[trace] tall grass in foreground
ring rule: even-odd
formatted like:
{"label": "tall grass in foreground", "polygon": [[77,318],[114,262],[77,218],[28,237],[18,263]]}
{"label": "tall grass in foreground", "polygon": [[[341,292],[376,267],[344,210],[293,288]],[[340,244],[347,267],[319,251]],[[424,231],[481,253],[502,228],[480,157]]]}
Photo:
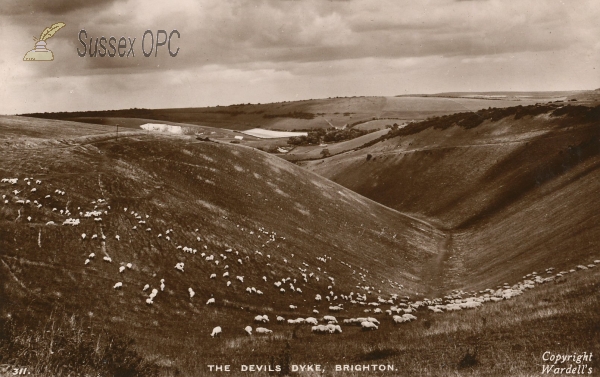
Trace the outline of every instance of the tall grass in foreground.
{"label": "tall grass in foreground", "polygon": [[110,332],[106,328],[98,329],[86,325],[85,321],[72,316],[52,314],[46,321],[38,326],[27,326],[11,316],[0,318],[0,363],[12,367],[25,367],[32,375],[41,376],[94,376],[98,375],[119,377],[154,376],[158,375],[158,366],[145,361],[134,348],[134,341],[127,337]]}

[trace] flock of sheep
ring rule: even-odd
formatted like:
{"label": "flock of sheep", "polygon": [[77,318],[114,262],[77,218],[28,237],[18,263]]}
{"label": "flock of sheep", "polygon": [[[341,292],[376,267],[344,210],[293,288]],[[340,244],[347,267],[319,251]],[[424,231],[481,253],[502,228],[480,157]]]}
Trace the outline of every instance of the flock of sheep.
{"label": "flock of sheep", "polygon": [[[338,262],[348,268],[357,282],[356,292],[342,293],[335,290],[335,278],[327,273],[327,266],[332,263],[332,256],[324,255],[315,258],[313,266],[291,254],[284,257],[277,240],[283,241],[286,237],[278,237],[276,232],[270,232],[262,227],[254,230],[237,227],[249,237],[256,237],[266,248],[249,255],[225,246],[221,252],[211,252],[199,234],[194,245],[184,245],[176,242],[177,237],[172,228],[156,231],[148,224],[151,220],[149,215],[143,215],[127,207],[123,207],[121,214],[129,217],[135,224],[131,231],[142,231],[146,234],[171,243],[174,252],[182,252],[202,263],[206,263],[215,271],[205,278],[230,289],[233,284],[239,285],[249,295],[263,296],[268,289],[290,300],[289,311],[298,310],[297,297],[303,297],[303,302],[308,301],[302,288],[323,289],[313,297],[312,315],[320,314],[316,306],[327,300],[328,312],[341,313],[360,310],[369,316],[343,319],[342,324],[349,326],[359,326],[364,330],[378,330],[381,320],[387,317],[395,324],[407,323],[418,319],[414,314],[419,310],[427,310],[436,313],[478,308],[485,303],[511,299],[538,285],[564,278],[570,273],[595,267],[600,261],[554,273],[554,268],[548,268],[542,273],[533,272],[514,285],[505,284],[496,288],[473,292],[454,291],[444,297],[411,301],[409,297],[392,294],[387,299],[381,297],[381,290],[369,283],[368,270],[342,261]],[[89,203],[93,208],[86,210],[79,207],[73,214],[66,204],[64,208],[52,207],[51,212],[64,218],[62,224],[66,226],[90,228],[91,223],[98,232],[90,235],[84,232],[80,233],[81,242],[100,242],[104,262],[110,264],[114,261],[106,250],[107,237],[103,229],[103,215],[107,220],[112,209],[107,199],[100,198]],[[5,205],[13,204],[20,206],[18,212],[20,218],[22,207],[29,206],[40,210],[54,195],[60,197],[66,195],[64,190],[56,189],[45,195],[41,193],[44,186],[41,180],[28,177],[21,186],[19,178],[3,178],[0,183],[7,184],[11,190],[1,196]],[[296,273],[274,279],[265,275],[259,280],[262,287],[244,283],[246,276],[232,273],[232,265],[239,272],[253,259],[273,268],[277,264],[286,265]],[[276,323],[286,325],[310,325],[314,334],[338,334],[343,332],[335,316],[285,318],[277,314]],[[265,327],[270,318],[265,314],[254,316],[253,322],[263,325],[253,329],[251,325],[239,330],[248,335],[259,334],[273,334],[272,330]],[[147,305],[153,305],[159,293],[165,291],[166,283],[163,277],[157,289],[146,283],[141,292],[150,292],[145,301]],[[131,261],[122,261],[114,276],[125,275],[135,267]],[[188,270],[184,262],[180,261],[173,266],[177,273],[186,274]],[[91,266],[96,256],[92,251],[83,262],[84,266]],[[223,333],[222,326],[215,326],[210,335],[215,338]],[[126,289],[122,280],[114,282],[113,288],[117,290]],[[400,291],[404,286],[388,279],[389,286]],[[195,301],[196,291],[190,286],[185,294]],[[214,305],[218,300],[212,294],[205,305]],[[119,234],[112,234],[112,238],[118,242],[123,239]],[[25,219],[29,222],[36,220],[29,216]],[[303,311],[312,310],[304,304]],[[52,220],[45,225],[56,225]],[[375,316],[381,316],[379,321]]]}

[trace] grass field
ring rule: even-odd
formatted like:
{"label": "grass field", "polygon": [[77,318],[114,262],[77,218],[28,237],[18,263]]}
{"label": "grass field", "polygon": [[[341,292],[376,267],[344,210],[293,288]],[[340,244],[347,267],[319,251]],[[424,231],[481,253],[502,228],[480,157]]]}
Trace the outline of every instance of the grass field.
{"label": "grass field", "polygon": [[[332,157],[298,163],[306,169],[254,148],[283,142],[251,140],[236,146],[228,142],[237,132],[200,126],[189,135],[141,131],[137,119],[117,135],[112,125],[17,117],[0,117],[0,195],[0,364],[26,368],[34,375],[213,376],[209,365],[231,365],[231,375],[365,376],[374,375],[532,376],[542,374],[543,354],[597,353],[600,340],[599,291],[600,264],[598,202],[600,139],[594,110],[554,106],[482,111],[474,120],[471,113],[414,123],[395,131],[384,130],[329,147]],[[489,292],[516,286],[533,275],[550,278],[516,297],[487,302],[474,309],[436,313],[427,308],[435,297],[447,304]],[[276,318],[314,317],[324,324],[324,315],[334,315],[341,324],[342,334],[315,335],[308,324],[279,323]],[[339,106],[345,99],[324,100],[318,106],[343,117],[355,117],[363,107],[388,106],[383,98],[353,99],[356,112]],[[379,320],[379,329],[369,332],[341,320],[369,316]],[[397,325],[387,312],[395,309],[412,311],[417,320]],[[374,365],[392,369],[387,372],[336,370],[336,365]],[[303,123],[309,108],[296,102],[283,113]],[[318,364],[323,371],[293,371],[293,367]],[[596,374],[600,364],[594,359],[584,364]],[[259,325],[274,331],[270,335],[257,334]],[[256,322],[256,315],[268,315],[270,322]],[[262,371],[242,371],[242,366],[254,365]],[[221,336],[210,337],[216,325],[222,328]],[[305,155],[320,154],[321,147],[306,151]],[[255,329],[251,337],[244,332],[246,325]],[[298,147],[288,155],[301,155]]]}

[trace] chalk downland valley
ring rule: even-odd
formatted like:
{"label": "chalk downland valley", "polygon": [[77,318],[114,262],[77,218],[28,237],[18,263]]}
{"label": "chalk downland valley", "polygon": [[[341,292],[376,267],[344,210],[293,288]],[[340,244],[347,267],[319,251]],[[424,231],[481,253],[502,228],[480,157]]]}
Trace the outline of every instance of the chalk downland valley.
{"label": "chalk downland valley", "polygon": [[[334,98],[280,103],[189,109],[134,109],[99,112],[29,114],[0,117],[0,264],[1,364],[20,365],[39,375],[68,375],[101,372],[110,375],[215,375],[208,365],[229,365],[235,375],[287,375],[295,365],[321,365],[325,375],[366,375],[363,366],[375,365],[402,375],[528,375],[542,373],[544,351],[584,354],[598,351],[600,343],[600,218],[600,96],[598,91],[534,93],[448,93],[424,96]],[[287,138],[270,138],[278,132],[300,132],[317,138],[302,145],[289,144]],[[260,128],[269,139],[239,132]],[[600,368],[597,356],[586,364],[595,372]],[[355,128],[370,131],[355,138],[349,130]],[[243,371],[243,365],[260,365],[260,371]]]}

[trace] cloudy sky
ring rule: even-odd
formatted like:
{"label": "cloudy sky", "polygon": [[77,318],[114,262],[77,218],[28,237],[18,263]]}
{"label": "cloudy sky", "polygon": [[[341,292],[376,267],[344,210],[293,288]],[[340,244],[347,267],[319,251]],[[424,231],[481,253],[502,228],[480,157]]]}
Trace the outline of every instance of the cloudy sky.
{"label": "cloudy sky", "polygon": [[[122,0],[2,0],[0,11],[0,114],[31,112],[129,108],[191,107],[358,95],[390,95],[455,91],[489,91],[570,90],[600,88],[600,5],[599,1],[485,0],[429,0],[411,1],[389,0],[305,0],[192,0],[174,1]],[[136,38],[133,48],[136,57],[89,57],[89,41],[103,36]],[[51,62],[24,62],[23,57],[34,45],[43,29],[57,22],[63,22],[67,25],[46,42],[56,58]],[[180,38],[173,34],[171,50],[179,49],[177,56],[171,57],[165,45],[145,58],[142,49],[142,38],[145,30],[151,30],[156,43],[157,30],[179,31]],[[83,28],[87,33],[85,58],[77,55],[84,50],[78,35]],[[151,48],[149,33],[143,43],[147,53]]]}

